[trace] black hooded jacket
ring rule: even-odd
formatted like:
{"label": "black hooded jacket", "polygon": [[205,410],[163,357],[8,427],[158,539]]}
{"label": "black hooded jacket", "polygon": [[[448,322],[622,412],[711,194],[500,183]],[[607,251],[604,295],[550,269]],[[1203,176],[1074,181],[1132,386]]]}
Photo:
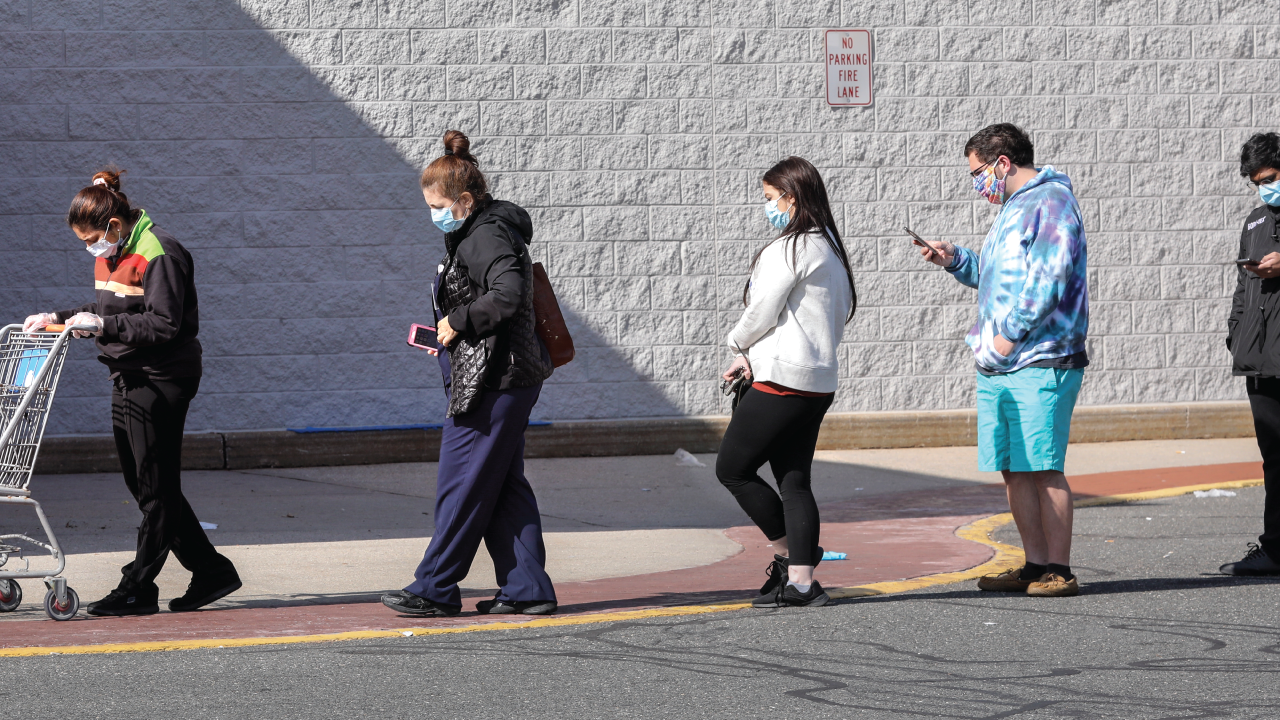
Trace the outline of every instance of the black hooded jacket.
{"label": "black hooded jacket", "polygon": [[516,204],[486,197],[459,230],[444,235],[447,254],[442,264],[443,274],[436,297],[437,308],[448,317],[450,325],[461,337],[449,350],[450,417],[469,411],[483,389],[507,389],[537,385],[551,375],[552,367],[549,354],[536,335],[532,302],[532,262],[526,244],[532,239],[533,227],[528,213]]}
{"label": "black hooded jacket", "polygon": [[[1237,270],[1237,285],[1234,293],[1229,317],[1227,345],[1233,356],[1232,375],[1243,376],[1280,377],[1280,278],[1263,279],[1240,266]],[[1280,209],[1264,205],[1251,212],[1247,219],[1242,233],[1238,257],[1257,261],[1271,253],[1280,251],[1280,238],[1277,231],[1277,215]]]}

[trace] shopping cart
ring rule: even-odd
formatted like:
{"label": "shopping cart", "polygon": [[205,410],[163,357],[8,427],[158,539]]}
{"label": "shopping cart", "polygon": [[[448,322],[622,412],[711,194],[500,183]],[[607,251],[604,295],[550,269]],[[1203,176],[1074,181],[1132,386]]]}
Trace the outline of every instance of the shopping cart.
{"label": "shopping cart", "polygon": [[[24,333],[21,325],[9,325],[0,330],[0,503],[32,506],[48,539],[48,544],[22,534],[0,535],[0,612],[10,612],[19,607],[23,596],[17,578],[42,578],[47,588],[44,603],[45,612],[54,620],[71,620],[79,611],[79,598],[61,574],[65,568],[65,557],[39,503],[31,497],[29,485],[50,408],[65,359],[68,339],[73,329],[94,329],[50,324],[43,332]],[[47,551],[58,564],[52,573],[31,569],[29,560],[21,555],[23,544]],[[11,555],[22,561],[23,569],[5,570]]]}

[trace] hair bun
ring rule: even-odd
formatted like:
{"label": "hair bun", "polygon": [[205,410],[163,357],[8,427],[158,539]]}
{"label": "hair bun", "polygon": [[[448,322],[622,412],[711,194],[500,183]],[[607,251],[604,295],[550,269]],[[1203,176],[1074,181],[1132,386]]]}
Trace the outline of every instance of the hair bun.
{"label": "hair bun", "polygon": [[443,141],[446,155],[454,155],[460,158],[476,164],[476,159],[469,153],[470,143],[468,137],[460,131],[456,130],[449,130],[444,134]]}
{"label": "hair bun", "polygon": [[102,185],[115,192],[119,192],[121,188],[120,177],[125,172],[122,170],[109,169],[98,172],[94,175],[91,181],[92,186]]}

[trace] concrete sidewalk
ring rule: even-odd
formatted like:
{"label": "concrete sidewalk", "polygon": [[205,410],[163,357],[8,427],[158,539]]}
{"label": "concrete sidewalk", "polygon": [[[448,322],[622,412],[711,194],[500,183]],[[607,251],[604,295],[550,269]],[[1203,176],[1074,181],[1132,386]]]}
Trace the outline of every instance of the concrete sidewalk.
{"label": "concrete sidewalk", "polygon": [[[246,588],[214,606],[226,609],[311,607],[327,629],[345,623],[335,605],[358,607],[363,627],[379,592],[405,585],[430,537],[435,463],[281,470],[187,472],[187,492],[200,518],[220,526],[209,535],[240,566]],[[550,573],[581,611],[733,598],[760,582],[758,575],[771,551],[713,475],[714,456],[703,456],[704,467],[683,467],[667,456],[529,460],[527,472],[538,493],[546,526]],[[977,473],[975,448],[821,452],[815,466],[815,490],[824,513],[824,546],[851,554],[849,562],[824,564],[818,576],[831,587],[970,568],[990,558],[990,549],[954,537],[955,527],[1004,508],[998,473]],[[118,475],[37,476],[31,489],[43,503],[69,555],[67,578],[86,603],[106,593],[118,580],[118,567],[130,559],[137,513]],[[1068,474],[1090,477],[1089,494],[1106,494],[1110,476],[1099,473],[1187,467],[1174,484],[1195,484],[1203,466],[1234,466],[1234,475],[1257,476],[1258,450],[1252,440],[1130,442],[1071,446]],[[493,568],[483,550],[463,586],[469,601],[494,593]],[[181,594],[189,577],[173,559],[159,579],[164,599]],[[44,620],[34,601],[40,584],[27,580],[28,603],[2,621]],[[4,529],[31,530],[35,520],[10,511],[0,519]],[[221,612],[186,616],[183,626],[210,624]],[[145,637],[156,619],[129,621]],[[1160,473],[1146,472],[1144,490],[1160,486]],[[396,626],[405,623],[387,611],[373,616]],[[1116,481],[1131,489],[1139,476],[1131,473]],[[683,597],[669,594],[671,587],[688,590]],[[301,631],[315,628],[307,619]]]}

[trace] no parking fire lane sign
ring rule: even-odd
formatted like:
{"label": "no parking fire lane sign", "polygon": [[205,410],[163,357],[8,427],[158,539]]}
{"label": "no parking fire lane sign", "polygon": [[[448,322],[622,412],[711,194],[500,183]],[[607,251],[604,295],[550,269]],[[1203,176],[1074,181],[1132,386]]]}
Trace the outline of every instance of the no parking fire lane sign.
{"label": "no parking fire lane sign", "polygon": [[827,104],[834,106],[866,106],[872,104],[871,36],[869,30],[827,30],[825,34],[826,94]]}

